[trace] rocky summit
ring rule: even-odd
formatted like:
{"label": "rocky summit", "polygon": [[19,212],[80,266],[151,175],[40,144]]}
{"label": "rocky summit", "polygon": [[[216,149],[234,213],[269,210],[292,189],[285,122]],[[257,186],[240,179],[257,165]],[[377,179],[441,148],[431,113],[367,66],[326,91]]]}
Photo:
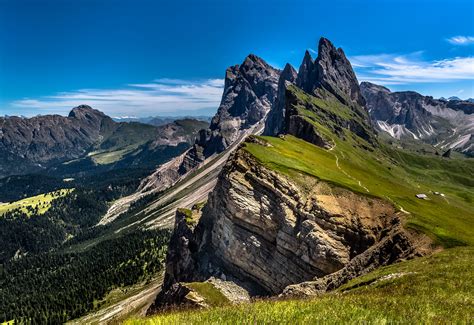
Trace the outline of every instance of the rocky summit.
{"label": "rocky summit", "polygon": [[229,67],[225,74],[225,85],[220,105],[208,128],[201,130],[192,148],[184,155],[176,159],[165,167],[161,167],[153,174],[142,182],[141,189],[145,191],[154,190],[163,190],[174,184],[180,179],[203,164],[206,159],[225,150],[243,139],[246,135],[261,132],[263,121],[276,99],[280,71],[272,67],[256,55],[249,54],[242,64]]}

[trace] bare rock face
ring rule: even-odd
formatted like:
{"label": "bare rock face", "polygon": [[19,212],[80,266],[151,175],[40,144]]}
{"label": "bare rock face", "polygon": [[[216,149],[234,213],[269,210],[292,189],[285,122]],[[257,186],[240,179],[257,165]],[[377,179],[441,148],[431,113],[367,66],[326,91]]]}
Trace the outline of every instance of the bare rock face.
{"label": "bare rock face", "polygon": [[349,61],[341,48],[337,49],[328,39],[321,37],[318,46],[318,55],[314,62],[308,50],[306,52],[304,58],[300,67],[296,81],[297,86],[309,94],[317,94],[317,89],[323,89],[328,91],[339,99],[343,103],[354,108],[364,115],[365,111],[361,109],[365,104],[364,98],[362,97],[356,76]]}
{"label": "bare rock face", "polygon": [[326,89],[336,96],[340,100],[348,105],[357,104],[361,106],[365,106],[365,101],[361,94],[358,81],[350,63],[346,57],[344,51],[340,48],[336,49],[334,45],[326,38],[321,38],[318,47],[318,56],[315,63],[317,74],[317,83],[316,87],[320,86]]}
{"label": "bare rock face", "polygon": [[373,125],[380,131],[388,133],[391,137],[401,140],[418,140],[433,145],[442,150],[453,149],[468,155],[474,155],[474,112],[474,103],[456,100],[452,101],[438,100],[428,96],[424,96],[412,91],[392,92],[387,88],[364,81],[361,85],[362,94],[365,98]]}
{"label": "bare rock face", "polygon": [[272,107],[268,115],[266,122],[264,133],[266,135],[275,136],[283,132],[282,127],[284,123],[285,113],[285,95],[287,83],[294,83],[297,77],[297,72],[290,64],[286,64],[279,78],[277,96],[275,102]]}
{"label": "bare rock face", "polygon": [[[349,128],[370,143],[375,142],[371,136],[372,128],[365,106],[365,101],[361,94],[358,81],[352,68],[342,49],[336,49],[329,40],[321,37],[318,47],[318,56],[314,61],[309,51],[306,51],[297,75],[290,65],[286,66],[280,77],[277,98],[268,117],[264,134],[268,135],[291,134],[322,147],[328,148],[330,145],[328,141],[323,139],[306,117],[300,116],[294,107],[301,104],[306,104],[301,102],[290,88],[293,84],[307,95],[324,100],[335,100],[348,107],[357,115],[362,122],[353,120],[348,123],[341,121],[334,121],[342,128]],[[327,116],[331,119],[336,116]]]}
{"label": "bare rock face", "polygon": [[[182,176],[197,168],[208,158],[225,150],[246,133],[252,133],[251,129],[263,121],[276,99],[278,82],[280,71],[272,67],[259,57],[249,54],[242,64],[229,67],[226,71],[224,91],[220,105],[216,114],[213,118],[209,128],[200,131],[193,147],[180,159],[179,166],[176,170],[170,171],[166,168],[161,168],[142,182],[141,189],[150,189],[163,190],[173,184]],[[162,173],[166,174],[169,182],[162,184],[155,180],[163,178]]]}
{"label": "bare rock face", "polygon": [[319,292],[337,287],[352,278],[376,267],[421,254],[415,244],[411,235],[401,229],[399,218],[393,206],[382,200],[357,194],[305,175],[297,182],[261,165],[244,149],[239,149],[225,166],[196,226],[185,225],[183,216],[176,219],[176,229],[171,242],[164,285],[155,305],[171,304],[168,292],[175,290],[177,282],[204,281],[211,277],[230,279],[254,295],[272,295],[301,293],[299,288],[285,289],[289,286],[310,281],[320,281],[316,284],[310,283],[304,285],[313,289],[306,291]]}
{"label": "bare rock face", "polygon": [[202,161],[213,154],[221,152],[231,145],[238,137],[241,130],[246,129],[255,124],[263,120],[270,109],[275,100],[277,92],[277,86],[279,75],[279,71],[273,68],[260,58],[252,54],[246,58],[242,64],[230,67],[226,70],[225,86],[223,95],[220,106],[217,113],[212,120],[209,129],[201,131],[200,135],[193,149],[192,148],[194,158]]}

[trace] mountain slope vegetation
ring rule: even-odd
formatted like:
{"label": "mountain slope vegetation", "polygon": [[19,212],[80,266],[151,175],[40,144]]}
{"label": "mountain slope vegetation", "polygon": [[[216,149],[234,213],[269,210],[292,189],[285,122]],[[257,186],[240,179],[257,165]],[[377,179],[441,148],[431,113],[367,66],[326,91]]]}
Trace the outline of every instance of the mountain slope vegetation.
{"label": "mountain slope vegetation", "polygon": [[[469,158],[448,158],[430,153],[419,154],[393,146],[378,135],[372,123],[354,73],[343,51],[334,47],[327,39],[320,39],[316,61],[307,52],[297,75],[287,67],[280,76],[278,95],[267,122],[264,136],[250,136],[229,159],[220,174],[215,188],[204,207],[177,211],[174,231],[170,242],[162,291],[149,311],[164,313],[155,317],[129,323],[206,322],[265,322],[274,321],[304,323],[318,321],[350,321],[371,320],[376,322],[463,321],[472,317],[472,283],[467,265],[472,259],[474,216],[472,211],[474,166]],[[210,286],[216,279],[239,286],[237,291],[215,287],[230,300],[243,289],[250,297],[269,296],[273,299],[223,307],[202,311],[169,311],[173,306],[208,307],[205,295],[188,284]],[[437,299],[449,299],[447,304],[433,303]],[[286,300],[305,296],[308,300]],[[284,301],[274,300],[277,295]]]}

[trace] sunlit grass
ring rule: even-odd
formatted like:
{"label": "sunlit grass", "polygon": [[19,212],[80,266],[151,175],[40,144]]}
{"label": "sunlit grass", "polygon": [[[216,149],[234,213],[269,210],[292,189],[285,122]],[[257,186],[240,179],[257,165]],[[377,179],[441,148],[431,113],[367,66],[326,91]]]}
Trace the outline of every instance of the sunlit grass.
{"label": "sunlit grass", "polygon": [[75,189],[61,189],[55,191],[31,197],[26,198],[18,201],[7,203],[0,203],[0,216],[9,211],[17,209],[20,209],[20,211],[28,215],[31,215],[31,211],[27,208],[38,208],[38,214],[43,214],[51,207],[51,203],[54,199],[65,196],[72,192]]}
{"label": "sunlit grass", "polygon": [[[157,315],[151,318],[129,320],[125,324],[276,324],[353,323],[363,322],[373,324],[400,323],[471,323],[474,316],[474,290],[472,265],[474,261],[474,249],[469,247],[446,250],[428,257],[408,261],[381,268],[365,276],[353,280],[336,291],[312,299],[279,301],[271,300],[263,300],[251,303],[214,308],[206,310],[190,310],[178,311]],[[390,274],[391,278],[383,278]]]}
{"label": "sunlit grass", "polygon": [[[474,215],[472,203],[473,187],[466,183],[474,173],[473,163],[468,160],[448,160],[438,157],[425,157],[403,152],[391,152],[390,155],[382,150],[368,151],[353,147],[351,143],[335,139],[336,147],[331,151],[323,149],[291,136],[285,136],[284,138],[261,137],[271,145],[265,146],[254,143],[245,143],[245,149],[254,156],[264,165],[288,176],[297,181],[295,171],[302,172],[328,182],[347,188],[364,195],[373,195],[392,202],[397,208],[410,212],[407,218],[407,225],[427,233],[438,243],[448,247],[466,244],[474,244],[472,233],[474,229]],[[430,200],[420,200],[414,196],[419,193],[426,193]],[[446,196],[432,194],[439,191]],[[337,168],[336,160],[341,168]]]}

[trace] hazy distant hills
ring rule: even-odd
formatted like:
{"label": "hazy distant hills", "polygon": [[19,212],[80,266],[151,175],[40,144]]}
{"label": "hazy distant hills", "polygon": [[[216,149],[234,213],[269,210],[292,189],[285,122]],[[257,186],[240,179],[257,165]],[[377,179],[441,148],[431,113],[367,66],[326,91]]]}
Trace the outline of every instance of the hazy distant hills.
{"label": "hazy distant hills", "polygon": [[194,116],[188,115],[190,116],[159,116],[151,117],[153,116],[145,117],[113,117],[113,120],[117,122],[136,122],[158,126],[174,122],[174,121],[182,119],[194,119],[199,121],[210,122],[212,118],[211,116]]}

